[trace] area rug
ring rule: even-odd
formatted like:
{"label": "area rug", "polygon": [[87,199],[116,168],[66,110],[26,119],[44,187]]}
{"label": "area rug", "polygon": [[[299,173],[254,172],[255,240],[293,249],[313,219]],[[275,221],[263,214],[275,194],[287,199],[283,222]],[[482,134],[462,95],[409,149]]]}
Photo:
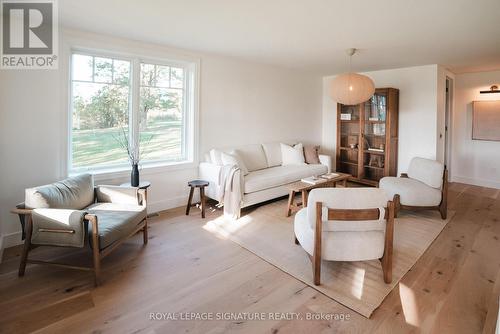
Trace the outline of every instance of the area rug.
{"label": "area rug", "polygon": [[230,220],[220,217],[207,223],[205,229],[222,237],[230,239],[261,258],[329,297],[358,313],[368,318],[403,277],[413,266],[453,216],[454,212],[448,212],[448,220],[442,220],[437,212],[428,211],[416,213],[402,212],[395,222],[393,266],[393,279],[391,284],[384,284],[381,266],[379,260],[354,262],[340,262],[322,261],[321,285],[316,287],[313,283],[312,268],[310,259],[300,245],[294,245],[293,217],[285,217],[286,201],[282,200],[261,206],[247,212],[238,220]]}

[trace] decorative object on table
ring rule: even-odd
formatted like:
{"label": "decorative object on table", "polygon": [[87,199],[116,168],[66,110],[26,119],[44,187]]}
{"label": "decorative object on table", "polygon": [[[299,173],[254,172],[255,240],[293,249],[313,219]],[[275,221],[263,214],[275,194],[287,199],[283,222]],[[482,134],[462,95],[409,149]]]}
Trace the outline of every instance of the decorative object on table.
{"label": "decorative object on table", "polygon": [[205,207],[206,203],[205,194],[205,190],[204,192],[205,187],[209,185],[209,181],[199,180],[194,180],[187,183],[190,188],[190,191],[186,208],[186,210],[185,214],[189,216],[190,209],[193,205],[192,203],[192,199],[194,192],[194,188],[199,188],[200,194],[200,203],[199,203],[201,210],[202,218],[205,218]]}
{"label": "decorative object on table", "polygon": [[496,141],[500,141],[500,100],[494,101],[474,101],[472,104],[472,139],[475,140]]}
{"label": "decorative object on table", "polygon": [[[352,181],[373,186],[377,186],[379,180],[385,176],[395,176],[397,172],[398,118],[399,90],[392,88],[377,88],[373,97],[368,101],[355,106],[349,106],[338,103],[337,108],[337,148],[336,171],[352,174]],[[353,113],[352,118],[359,121],[344,122],[340,121],[340,115],[349,111]],[[357,143],[356,149],[349,144]],[[370,120],[377,117],[378,121]]]}
{"label": "decorative object on table", "polygon": [[[331,173],[333,174],[337,174],[337,176],[329,179],[324,178],[316,184],[312,184],[301,181],[294,182],[288,185],[289,192],[289,196],[288,201],[286,212],[286,216],[288,217],[292,214],[292,209],[299,209],[307,206],[308,196],[308,192],[312,189],[318,188],[333,187],[337,187],[337,183],[342,182],[342,187],[347,187],[347,181],[352,175],[341,173]],[[296,193],[301,193],[302,198],[302,202],[294,204]]]}
{"label": "decorative object on table", "polygon": [[130,184],[134,187],[138,187],[140,182],[139,169],[139,164],[142,157],[141,154],[141,143],[146,144],[150,142],[154,135],[151,135],[147,140],[143,141],[143,138],[140,138],[137,143],[131,143],[125,129],[122,127],[119,135],[113,135],[114,139],[119,143],[120,147],[126,151],[128,159],[131,164],[131,179]]}
{"label": "decorative object on table", "polygon": [[394,199],[396,210],[396,217],[400,209],[416,210],[421,209],[425,210],[432,209],[439,210],[442,219],[446,219],[447,215],[447,200],[448,176],[447,171],[444,165],[438,161],[416,157],[411,160],[407,173],[402,173],[400,177],[385,177],[380,180],[379,188],[386,192],[387,196]]}
{"label": "decorative object on table", "polygon": [[346,50],[349,57],[349,73],[342,74],[335,77],[331,84],[330,93],[331,98],[338,103],[346,105],[356,105],[365,102],[371,98],[375,91],[375,87],[373,81],[367,76],[352,72],[352,56],[358,51],[354,48]]}
{"label": "decorative object on table", "polygon": [[302,178],[301,181],[302,182],[313,185],[320,184],[318,183],[324,182],[324,179],[319,177],[314,176],[310,176],[312,177]]}
{"label": "decorative object on table", "polygon": [[339,174],[335,173],[328,173],[326,174],[320,175],[320,177],[328,180],[341,176]]}
{"label": "decorative object on table", "polygon": [[[25,202],[18,205],[11,212],[19,215],[25,241],[19,269],[19,276],[24,276],[26,263],[41,264],[47,264],[93,272],[96,286],[100,284],[100,264],[102,259],[109,254],[124,241],[142,230],[144,244],[148,243],[147,225],[146,198],[144,190],[136,188],[128,188],[117,186],[94,186],[93,176],[89,174],[83,174],[47,185],[26,189],[25,194]],[[82,248],[86,246],[91,248],[93,257],[93,267],[79,266],[39,260],[30,260],[27,255],[34,245],[63,247]]]}

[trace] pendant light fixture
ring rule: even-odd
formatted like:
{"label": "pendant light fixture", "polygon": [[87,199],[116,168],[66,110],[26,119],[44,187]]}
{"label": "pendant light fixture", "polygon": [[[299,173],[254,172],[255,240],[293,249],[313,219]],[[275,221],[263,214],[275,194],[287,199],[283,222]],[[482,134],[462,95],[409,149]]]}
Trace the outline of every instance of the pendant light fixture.
{"label": "pendant light fixture", "polygon": [[330,95],[333,100],[344,105],[355,105],[369,100],[373,95],[375,91],[375,87],[373,81],[367,76],[352,72],[352,56],[358,51],[354,48],[346,50],[349,57],[349,73],[341,74],[334,79],[331,84]]}

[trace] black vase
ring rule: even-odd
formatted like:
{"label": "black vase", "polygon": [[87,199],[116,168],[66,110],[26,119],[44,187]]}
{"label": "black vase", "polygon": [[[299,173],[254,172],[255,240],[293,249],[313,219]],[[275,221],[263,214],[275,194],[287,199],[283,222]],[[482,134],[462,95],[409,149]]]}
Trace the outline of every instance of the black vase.
{"label": "black vase", "polygon": [[131,186],[134,187],[138,187],[139,185],[139,173],[138,164],[134,164],[132,165],[131,178]]}

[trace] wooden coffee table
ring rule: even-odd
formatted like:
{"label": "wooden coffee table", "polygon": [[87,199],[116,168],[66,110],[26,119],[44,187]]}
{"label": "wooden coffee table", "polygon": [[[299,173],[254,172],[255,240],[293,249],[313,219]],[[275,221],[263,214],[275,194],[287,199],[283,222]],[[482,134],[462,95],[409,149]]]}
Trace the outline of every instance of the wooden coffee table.
{"label": "wooden coffee table", "polygon": [[[300,181],[295,182],[288,185],[289,191],[289,196],[286,214],[287,217],[291,216],[292,208],[299,209],[303,207],[307,207],[308,191],[317,188],[336,187],[337,183],[342,182],[342,184],[345,188],[347,185],[347,180],[352,176],[349,174],[334,172],[339,175],[335,178],[329,179],[325,179],[316,184],[311,184]],[[298,193],[301,192],[302,196],[302,203],[294,203],[296,193]]]}

